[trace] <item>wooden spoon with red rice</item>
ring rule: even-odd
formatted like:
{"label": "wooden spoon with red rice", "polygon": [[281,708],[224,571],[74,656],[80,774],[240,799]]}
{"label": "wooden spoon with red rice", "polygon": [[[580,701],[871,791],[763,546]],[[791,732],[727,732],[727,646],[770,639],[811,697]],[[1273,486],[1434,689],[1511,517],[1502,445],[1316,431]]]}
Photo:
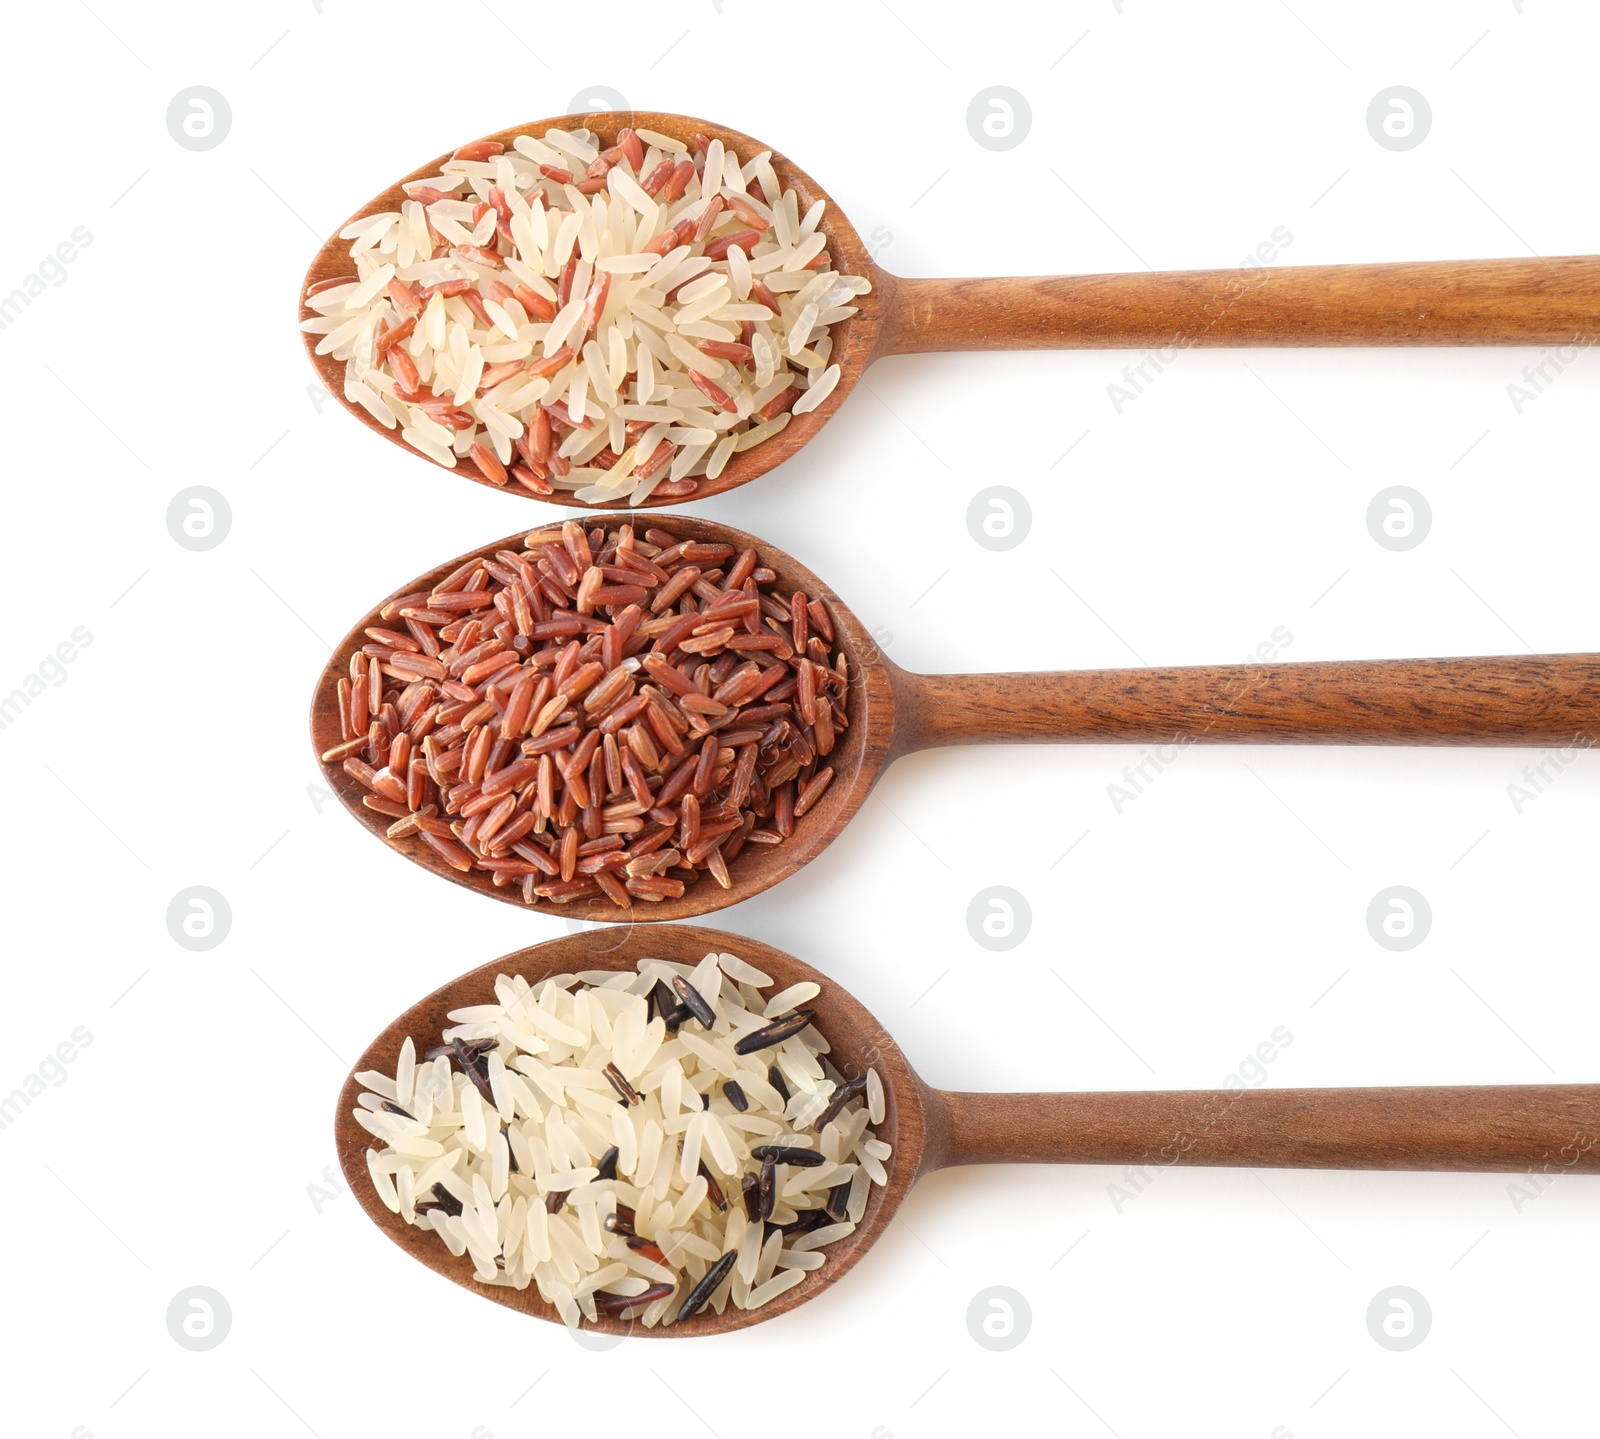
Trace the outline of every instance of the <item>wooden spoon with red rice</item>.
{"label": "wooden spoon with red rice", "polygon": [[890,761],[917,750],[959,744],[1075,742],[1174,745],[1202,742],[1568,747],[1600,727],[1600,654],[1235,665],[1026,674],[918,675],[898,668],[823,580],[768,542],[721,524],[685,516],[598,515],[502,539],[405,583],[349,631],[320,676],[312,702],[310,737],[329,786],[370,833],[422,868],[500,900],[590,919],[680,919],[709,913],[764,891],[818,855],[857,811]]}

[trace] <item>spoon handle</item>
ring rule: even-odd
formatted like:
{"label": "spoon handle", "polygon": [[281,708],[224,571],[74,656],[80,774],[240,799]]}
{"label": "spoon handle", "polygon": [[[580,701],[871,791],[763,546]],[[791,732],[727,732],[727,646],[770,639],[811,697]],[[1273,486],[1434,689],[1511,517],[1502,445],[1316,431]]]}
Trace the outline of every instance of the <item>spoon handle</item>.
{"label": "spoon handle", "polygon": [[1128,1165],[1149,1172],[1170,1164],[1355,1169],[1600,1173],[1600,1085],[1570,1085],[1026,1094],[939,1093],[947,1121],[941,1150],[937,1126],[930,1122],[929,1167],[990,1163],[1082,1163]]}
{"label": "spoon handle", "polygon": [[1108,274],[1085,276],[952,279],[893,279],[884,345],[885,353],[999,349],[1154,348],[1158,367],[1189,346],[1268,346],[1554,344],[1587,348],[1600,324],[1600,256],[1570,256],[1545,259],[1509,259]]}
{"label": "spoon handle", "polygon": [[1592,747],[1600,730],[1600,654],[1295,663],[1021,674],[945,675],[896,674],[896,685],[904,717],[899,740],[900,751],[955,745],[1013,742],[1114,742],[1176,746],[1199,742]]}

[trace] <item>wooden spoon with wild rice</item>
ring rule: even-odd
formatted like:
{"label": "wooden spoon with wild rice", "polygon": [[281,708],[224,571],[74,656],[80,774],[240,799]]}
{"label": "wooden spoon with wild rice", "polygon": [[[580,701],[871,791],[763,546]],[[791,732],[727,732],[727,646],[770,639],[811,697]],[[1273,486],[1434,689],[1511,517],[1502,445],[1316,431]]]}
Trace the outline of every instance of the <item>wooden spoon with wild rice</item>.
{"label": "wooden spoon with wild rice", "polygon": [[795,163],[748,136],[704,120],[657,112],[604,113],[539,120],[472,142],[417,169],[364,204],[316,253],[302,287],[300,316],[308,351],[326,390],[375,433],[477,482],[558,503],[662,505],[724,492],[764,474],[810,441],[877,356],[943,350],[1224,346],[1586,344],[1600,315],[1600,258],[1589,256],[1021,278],[901,279],[882,269],[835,201]]}
{"label": "wooden spoon with wild rice", "polygon": [[[520,950],[453,980],[397,1017],[366,1047],[340,1093],[335,1123],[336,1147],[346,1180],[370,1218],[392,1241],[435,1272],[504,1306],[550,1320],[559,1318],[534,1288],[477,1282],[470,1257],[451,1255],[435,1233],[410,1223],[382,1201],[367,1168],[374,1137],[352,1117],[363,1092],[362,1073],[396,1074],[405,1039],[424,1044],[450,1026],[449,1012],[494,1002],[496,976],[521,976],[532,984],[552,974],[634,969],[641,959],[664,959],[694,966],[709,952],[731,952],[785,987],[811,982],[821,991],[804,1003],[842,1082],[858,1081],[875,1069],[884,1099],[876,1133],[891,1148],[885,1185],[873,1184],[855,1230],[827,1244],[825,1263],[759,1308],[747,1311],[728,1301],[716,1312],[726,1284],[683,1321],[646,1328],[629,1314],[600,1312],[585,1328],[615,1334],[692,1336],[724,1332],[780,1315],[820,1295],[857,1263],[888,1225],[917,1178],[941,1167],[987,1163],[1067,1163],[1149,1166],[1180,1164],[1326,1169],[1520,1172],[1555,1161],[1567,1173],[1600,1173],[1600,1084],[1026,1094],[945,1092],[927,1087],[877,1020],[856,999],[811,966],[769,946],[733,934],[691,926],[595,929]],[[684,1280],[667,1307],[674,1313],[693,1293]]]}
{"label": "wooden spoon with wild rice", "polygon": [[919,675],[898,668],[823,580],[766,541],[702,518],[602,514],[501,539],[406,583],[350,629],[320,676],[311,707],[311,737],[329,785],[369,832],[421,867],[498,899],[589,919],[680,919],[708,913],[760,893],[813,859],[845,827],[891,760],[916,750],[961,744],[1090,742],[1180,746],[1195,742],[1588,747],[1600,724],[1600,654],[1231,665],[1032,674]]}

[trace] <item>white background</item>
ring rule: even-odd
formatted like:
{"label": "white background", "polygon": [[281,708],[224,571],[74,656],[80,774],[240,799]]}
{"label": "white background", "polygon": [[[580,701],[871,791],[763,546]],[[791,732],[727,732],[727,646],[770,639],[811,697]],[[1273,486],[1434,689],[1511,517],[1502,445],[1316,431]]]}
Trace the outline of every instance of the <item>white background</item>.
{"label": "white background", "polygon": [[[565,1425],[691,1436],[811,1427],[877,1438],[1048,1428],[1090,1435],[1552,1434],[1590,1423],[1599,1181],[1566,1177],[1519,1206],[1504,1177],[1169,1171],[1120,1209],[1100,1168],[945,1172],[921,1184],[877,1249],[836,1289],[779,1322],[709,1343],[630,1342],[601,1353],[440,1280],[394,1251],[345,1194],[319,1196],[345,1064],[392,1015],[454,973],[565,928],[428,879],[369,840],[320,790],[303,718],[326,648],[374,598],[441,559],[551,514],[438,473],[316,401],[295,323],[296,284],[320,238],[391,179],[453,143],[566,108],[599,83],[644,106],[712,116],[789,152],[827,185],[890,270],[914,276],[1231,266],[1281,225],[1289,264],[1595,251],[1593,14],[1572,0],[1411,5],[1261,0],[1198,8],[1160,0],[776,8],[742,1],[551,10],[529,4],[92,4],[12,11],[1,113],[11,136],[0,294],[82,225],[94,239],[0,337],[7,426],[5,693],[81,624],[94,640],[0,737],[6,780],[6,994],[0,1026],[0,1094],[21,1083],[79,1025],[93,1040],[0,1136],[6,1236],[4,1429],[29,1436],[532,1435]],[[790,950],[830,972],[878,1014],[931,1084],[964,1089],[1217,1088],[1278,1025],[1294,1038],[1265,1072],[1271,1086],[1594,1080],[1595,947],[1589,920],[1600,760],[1586,754],[1519,814],[1508,795],[1529,752],[1192,750],[1119,815],[1107,795],[1131,753],[1084,747],[932,753],[899,763],[841,841],[789,884],[713,920]],[[1188,352],[1119,415],[1107,396],[1128,354],[937,356],[884,361],[798,460],[698,511],[766,535],[826,577],[908,668],[952,671],[1235,661],[1284,625],[1289,660],[1595,649],[1593,413],[1600,361],[1586,354],[1519,415],[1507,395],[1532,351]],[[1367,534],[1367,503],[1393,483],[1427,495],[1434,527],[1422,546],[1393,554]],[[233,528],[219,548],[192,554],[168,537],[167,503],[195,483],[227,496]],[[168,937],[167,903],[193,884],[227,896],[233,928],[219,948],[193,954]],[[1422,891],[1434,915],[1425,943],[1394,954],[1368,935],[1368,901],[1396,883]],[[233,110],[226,141],[196,154],[168,136],[168,101],[193,84],[221,91]],[[233,1316],[225,1342],[195,1354],[168,1336],[168,1301],[193,1284],[223,1293]],[[1028,897],[1032,932],[1003,956],[969,937],[968,900],[997,883]],[[1032,532],[1003,555],[969,538],[967,504],[992,483],[1027,495]],[[1422,1292],[1433,1314],[1426,1341],[1397,1354],[1368,1335],[1368,1302],[1394,1284]],[[1370,138],[1367,102],[1399,83],[1429,98],[1432,133],[1402,154]],[[993,84],[1028,97],[1032,132],[1004,154],[969,137],[968,101]],[[969,1337],[968,1303],[993,1284],[1027,1297],[1032,1332],[1004,1354]]]}

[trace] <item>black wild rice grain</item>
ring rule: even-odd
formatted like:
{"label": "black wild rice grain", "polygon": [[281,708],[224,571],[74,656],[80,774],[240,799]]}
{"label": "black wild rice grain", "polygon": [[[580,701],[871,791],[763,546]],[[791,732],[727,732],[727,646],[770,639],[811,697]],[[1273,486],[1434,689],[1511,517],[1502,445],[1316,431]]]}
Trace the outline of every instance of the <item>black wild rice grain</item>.
{"label": "black wild rice grain", "polygon": [[658,980],[651,992],[651,998],[657,1014],[662,1018],[668,1034],[676,1034],[682,1023],[692,1016],[687,1007],[678,1001],[670,988],[662,981]]}
{"label": "black wild rice grain", "polygon": [[621,1098],[624,1104],[632,1106],[642,1103],[642,1096],[622,1074],[615,1063],[607,1063],[602,1072]]}
{"label": "black wild rice grain", "polygon": [[728,1206],[723,1192],[717,1181],[708,1168],[704,1160],[700,1160],[697,1173],[707,1181],[708,1197],[717,1210],[725,1212]]}
{"label": "black wild rice grain", "polygon": [[737,1081],[729,1079],[723,1085],[723,1091],[724,1095],[735,1110],[739,1112],[746,1112],[749,1107],[749,1103],[742,1087]]}
{"label": "black wild rice grain", "polygon": [[676,1004],[665,1018],[666,1031],[670,1035],[674,1035],[693,1017],[687,1006]]}
{"label": "black wild rice grain", "polygon": [[699,1312],[711,1298],[716,1289],[731,1270],[737,1259],[737,1249],[724,1254],[686,1297],[676,1316],[680,1322]]}
{"label": "black wild rice grain", "polygon": [[514,1173],[521,1173],[520,1168],[515,1154],[515,1150],[510,1146],[508,1136],[509,1125],[502,1125],[500,1130],[502,1137],[506,1139],[507,1145],[509,1172]]}
{"label": "black wild rice grain", "polygon": [[682,1003],[704,1028],[710,1029],[714,1026],[716,1019],[715,1012],[705,998],[682,976],[674,975],[671,982],[673,989]]}
{"label": "black wild rice grain", "polygon": [[769,1084],[779,1093],[785,1105],[791,1100],[791,1094],[780,1070],[776,1065],[771,1065],[767,1075]]}
{"label": "black wild rice grain", "polygon": [[835,1091],[829,1103],[815,1121],[814,1128],[819,1133],[842,1112],[846,1105],[852,1098],[865,1093],[866,1081],[863,1076],[840,1085]]}
{"label": "black wild rice grain", "polygon": [[848,1218],[847,1209],[851,1181],[847,1180],[829,1189],[823,1208],[829,1216],[836,1221],[841,1222]]}
{"label": "black wild rice grain", "polygon": [[609,1232],[628,1237],[636,1237],[636,1214],[634,1208],[619,1203],[614,1211],[606,1215],[603,1221],[603,1227]]}
{"label": "black wild rice grain", "polygon": [[552,1190],[546,1195],[545,1207],[548,1214],[557,1214],[565,1205],[567,1192],[563,1190]]}
{"label": "black wild rice grain", "polygon": [[760,1196],[760,1181],[755,1174],[746,1174],[741,1181],[742,1194],[747,1220],[753,1223],[759,1221],[761,1201]]}
{"label": "black wild rice grain", "polygon": [[759,1145],[751,1148],[750,1153],[752,1157],[766,1163],[783,1163],[798,1167],[818,1167],[827,1162],[821,1151],[791,1146],[769,1145]]}
{"label": "black wild rice grain", "polygon": [[615,1180],[616,1176],[619,1151],[618,1146],[610,1146],[598,1160],[598,1167],[597,1180]]}
{"label": "black wild rice grain", "polygon": [[442,1057],[456,1059],[461,1049],[473,1057],[484,1056],[498,1047],[498,1039],[462,1042],[458,1040],[429,1049],[422,1056],[423,1060],[430,1062]]}
{"label": "black wild rice grain", "polygon": [[398,1115],[415,1122],[415,1116],[394,1102],[383,1099],[381,1108],[389,1112]]}
{"label": "black wild rice grain", "polygon": [[431,1188],[431,1192],[434,1196],[438,1207],[451,1216],[459,1216],[462,1211],[462,1203],[440,1183],[435,1183]]}
{"label": "black wild rice grain", "polygon": [[482,1097],[492,1108],[496,1103],[479,1051],[470,1048],[458,1039],[451,1042],[454,1055],[462,1070],[472,1081]]}
{"label": "black wild rice grain", "polygon": [[746,1055],[777,1044],[793,1036],[812,1023],[814,1016],[810,1011],[798,1010],[744,1036],[734,1046],[735,1054]]}
{"label": "black wild rice grain", "polygon": [[775,1162],[769,1159],[763,1162],[759,1179],[759,1219],[764,1220],[769,1219],[775,1207],[776,1199],[776,1185]]}

